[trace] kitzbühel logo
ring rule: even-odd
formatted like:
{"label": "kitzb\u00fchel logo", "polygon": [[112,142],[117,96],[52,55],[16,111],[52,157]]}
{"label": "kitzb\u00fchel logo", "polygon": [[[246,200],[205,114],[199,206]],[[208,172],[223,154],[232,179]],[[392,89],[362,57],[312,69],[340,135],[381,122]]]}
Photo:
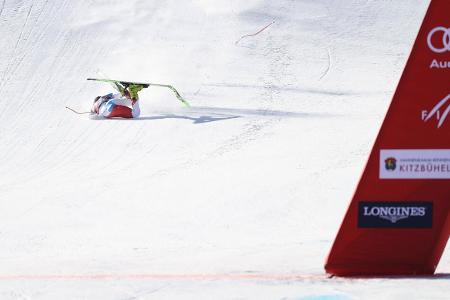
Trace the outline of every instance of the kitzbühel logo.
{"label": "kitzb\u00fchel logo", "polygon": [[358,226],[361,228],[431,228],[432,224],[432,202],[359,202],[359,215]]}
{"label": "kitzb\u00fchel logo", "polygon": [[[447,118],[450,113],[450,98],[450,94],[444,98],[437,103],[432,109],[431,111],[422,111],[422,120],[425,122],[429,121],[430,119],[434,117],[438,120],[438,124],[437,127],[439,128],[443,125]],[[441,111],[441,107],[446,109],[443,111]],[[449,104],[446,108],[444,107],[447,103]]]}
{"label": "kitzb\u00fchel logo", "polygon": [[379,179],[450,179],[450,149],[380,149],[379,168]]}

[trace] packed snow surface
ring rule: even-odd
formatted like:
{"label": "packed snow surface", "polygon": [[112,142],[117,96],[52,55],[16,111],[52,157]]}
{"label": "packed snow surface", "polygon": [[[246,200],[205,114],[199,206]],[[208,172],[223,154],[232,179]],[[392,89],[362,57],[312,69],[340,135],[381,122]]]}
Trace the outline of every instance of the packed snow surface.
{"label": "packed snow surface", "polygon": [[[325,279],[323,264],[355,188],[430,1],[419,0],[295,0],[210,0],[162,1],[126,0],[0,0],[0,299],[360,299],[443,299],[450,294],[450,258],[447,250],[438,268],[441,277],[406,279]],[[135,120],[105,120],[72,113],[65,106],[88,112],[95,96],[112,92],[108,84],[84,80],[93,77],[173,84],[193,106],[184,109],[169,90],[153,87],[141,92],[142,118]]]}

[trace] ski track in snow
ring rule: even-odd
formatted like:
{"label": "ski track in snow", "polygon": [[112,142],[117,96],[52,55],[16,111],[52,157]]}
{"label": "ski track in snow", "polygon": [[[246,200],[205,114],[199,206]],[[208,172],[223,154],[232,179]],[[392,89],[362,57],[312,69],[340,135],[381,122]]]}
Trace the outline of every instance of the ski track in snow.
{"label": "ski track in snow", "polygon": [[332,62],[331,59],[331,54],[330,49],[327,48],[328,62],[327,67],[323,74],[320,76],[319,80],[321,80],[326,76],[327,76],[331,69]]}
{"label": "ski track in snow", "polygon": [[0,9],[0,16],[1,18],[4,9],[6,0],[3,0],[2,5]]}

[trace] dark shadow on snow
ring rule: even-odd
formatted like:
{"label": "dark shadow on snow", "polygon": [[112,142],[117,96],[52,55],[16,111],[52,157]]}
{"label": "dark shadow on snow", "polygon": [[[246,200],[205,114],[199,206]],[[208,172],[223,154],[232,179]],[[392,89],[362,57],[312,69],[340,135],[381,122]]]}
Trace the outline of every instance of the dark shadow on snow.
{"label": "dark shadow on snow", "polygon": [[106,118],[95,115],[90,116],[91,121],[92,120],[117,121],[140,121],[153,120],[176,119],[183,119],[193,121],[193,124],[200,124],[213,122],[218,121],[223,121],[238,118],[241,116],[230,115],[228,116],[212,116],[208,115],[194,116],[185,115],[171,114],[160,114],[152,116],[141,116],[138,118],[133,119],[116,117],[118,118]]}
{"label": "dark shadow on snow", "polygon": [[239,117],[251,116],[272,117],[295,118],[308,118],[315,117],[313,118],[328,117],[334,117],[338,116],[337,114],[319,113],[309,113],[286,111],[267,109],[249,109],[241,108],[243,109],[235,108],[229,108],[213,107],[201,106],[199,107],[193,107],[189,110],[192,112],[215,114],[234,115],[232,116]]}
{"label": "dark shadow on snow", "polygon": [[199,124],[220,121],[230,120],[231,119],[238,118],[241,116],[209,116],[203,115],[198,117],[181,115],[167,114],[168,115],[150,116],[144,116],[137,118],[139,119],[133,119],[137,121],[140,120],[153,120],[174,119],[184,119],[193,121],[194,124]]}
{"label": "dark shadow on snow", "polygon": [[136,119],[131,119],[117,118],[107,119],[97,116],[89,116],[93,120],[111,120],[134,121],[159,120],[172,119],[181,119],[193,121],[193,124],[201,124],[219,121],[224,121],[239,118],[250,117],[254,116],[259,117],[292,118],[322,118],[337,117],[340,115],[325,113],[305,113],[266,109],[256,109],[211,107],[200,106],[169,113],[155,112],[154,115],[143,115]]}

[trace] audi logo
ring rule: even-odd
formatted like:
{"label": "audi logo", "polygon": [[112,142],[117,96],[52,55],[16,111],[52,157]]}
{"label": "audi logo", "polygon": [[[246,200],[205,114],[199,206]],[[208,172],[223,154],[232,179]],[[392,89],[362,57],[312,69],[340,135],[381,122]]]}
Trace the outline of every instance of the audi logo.
{"label": "audi logo", "polygon": [[[450,28],[439,26],[430,31],[427,38],[428,45],[431,50],[436,53],[443,53],[447,51],[449,51],[450,53]],[[436,34],[438,34],[442,32],[442,40],[438,38],[440,35],[439,36],[435,38],[434,38]]]}

